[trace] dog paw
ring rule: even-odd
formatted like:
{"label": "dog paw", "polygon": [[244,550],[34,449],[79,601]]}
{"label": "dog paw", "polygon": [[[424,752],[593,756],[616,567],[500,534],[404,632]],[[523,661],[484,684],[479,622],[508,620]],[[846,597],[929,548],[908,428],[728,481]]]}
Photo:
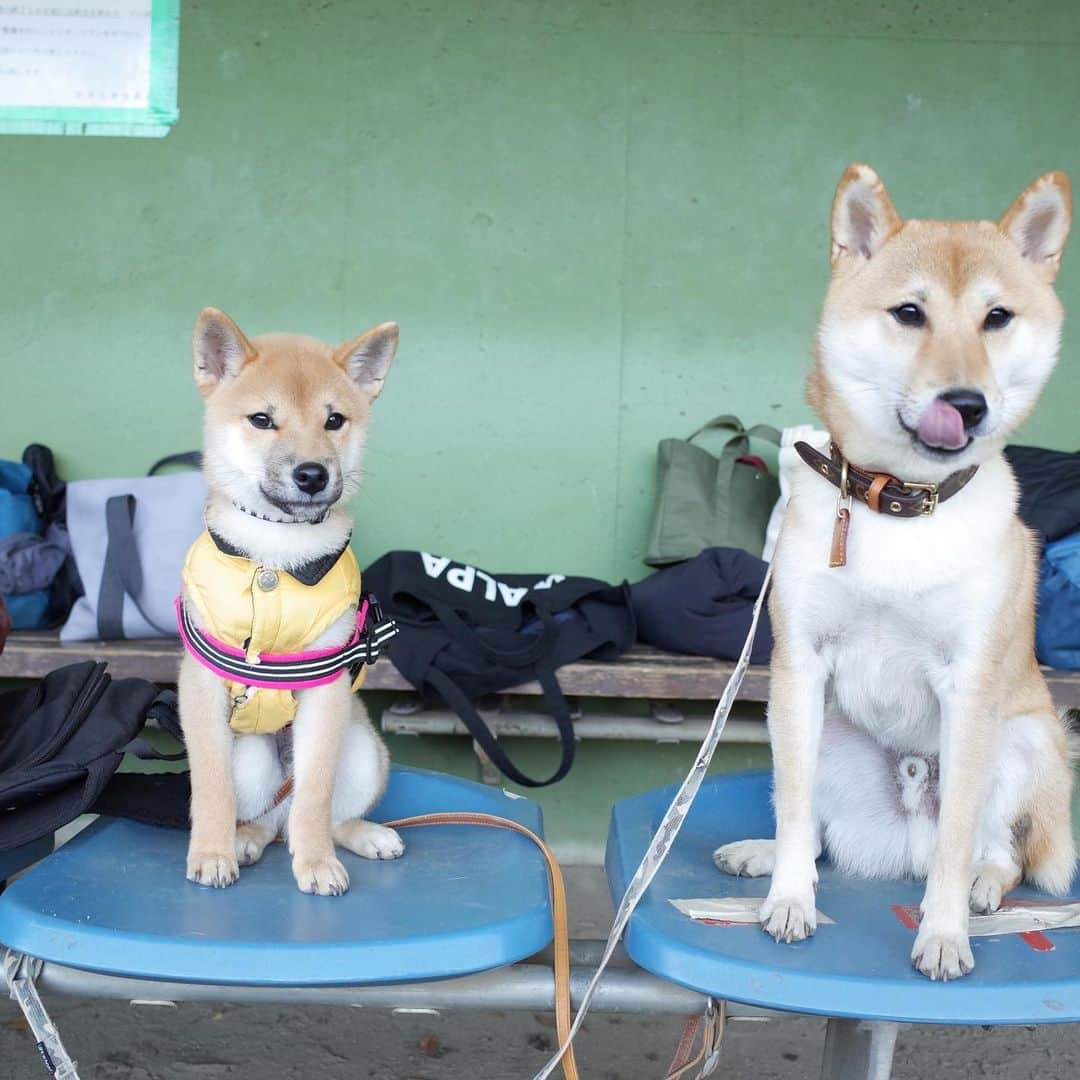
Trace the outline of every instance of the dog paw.
{"label": "dog paw", "polygon": [[793,942],[800,941],[814,934],[816,930],[816,907],[812,891],[808,898],[789,897],[773,897],[771,893],[762,905],[760,915],[761,927],[778,942]]}
{"label": "dog paw", "polygon": [[751,839],[725,844],[713,852],[713,861],[721,871],[734,876],[756,877],[772,875],[775,861],[775,840],[755,840]]}
{"label": "dog paw", "polygon": [[334,839],[336,843],[359,856],[369,859],[391,860],[401,857],[406,847],[397,832],[385,826],[362,820],[351,820],[337,825],[334,829]]}
{"label": "dog paw", "polygon": [[187,860],[186,878],[195,883],[214,888],[223,888],[234,884],[239,876],[239,868],[236,853],[220,854],[190,850]]}
{"label": "dog paw", "polygon": [[999,879],[993,874],[980,874],[973,883],[970,895],[970,910],[977,914],[988,914],[996,911],[1000,906],[1002,898],[1002,885]]}
{"label": "dog paw", "polygon": [[1004,895],[1016,884],[1020,873],[985,863],[981,868],[977,868],[977,873],[970,892],[970,911],[977,914],[987,914],[997,911],[1001,905]]}
{"label": "dog paw", "polygon": [[920,928],[912,952],[912,962],[914,967],[933,981],[956,980],[974,969],[974,960],[967,934],[962,931],[939,932]]}
{"label": "dog paw", "polygon": [[334,856],[313,859],[293,858],[293,872],[299,888],[302,892],[324,896],[340,896],[349,889],[349,875],[342,863]]}
{"label": "dog paw", "polygon": [[260,859],[266,847],[274,837],[269,829],[256,825],[237,825],[235,847],[237,863],[241,866],[253,865]]}

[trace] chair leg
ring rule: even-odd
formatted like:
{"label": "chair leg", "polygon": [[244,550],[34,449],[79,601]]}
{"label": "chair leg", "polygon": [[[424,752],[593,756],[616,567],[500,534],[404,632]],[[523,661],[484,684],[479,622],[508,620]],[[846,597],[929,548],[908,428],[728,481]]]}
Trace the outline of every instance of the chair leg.
{"label": "chair leg", "polygon": [[35,980],[40,970],[40,962],[7,949],[3,956],[3,969],[10,995],[20,1007],[36,1041],[39,1053],[55,1080],[79,1080],[76,1063],[68,1055],[37,991]]}
{"label": "chair leg", "polygon": [[820,1080],[889,1080],[899,1027],[897,1023],[830,1018],[827,1025]]}

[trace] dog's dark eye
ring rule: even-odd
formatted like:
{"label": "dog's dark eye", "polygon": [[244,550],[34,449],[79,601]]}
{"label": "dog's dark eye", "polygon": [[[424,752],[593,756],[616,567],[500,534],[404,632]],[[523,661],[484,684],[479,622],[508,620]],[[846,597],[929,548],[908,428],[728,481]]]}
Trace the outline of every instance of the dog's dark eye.
{"label": "dog's dark eye", "polygon": [[248,419],[252,426],[258,429],[270,429],[274,427],[273,421],[269,415],[261,412],[248,415]]}
{"label": "dog's dark eye", "polygon": [[911,303],[906,303],[890,309],[890,314],[902,325],[912,327],[921,327],[925,325],[926,321],[925,313],[918,305]]}
{"label": "dog's dark eye", "polygon": [[343,427],[346,419],[341,413],[333,412],[328,417],[325,424],[325,429],[333,431],[338,430]]}
{"label": "dog's dark eye", "polygon": [[1001,307],[995,307],[988,312],[984,320],[983,327],[984,330],[994,330],[1001,329],[1008,325],[1013,319],[1013,312]]}

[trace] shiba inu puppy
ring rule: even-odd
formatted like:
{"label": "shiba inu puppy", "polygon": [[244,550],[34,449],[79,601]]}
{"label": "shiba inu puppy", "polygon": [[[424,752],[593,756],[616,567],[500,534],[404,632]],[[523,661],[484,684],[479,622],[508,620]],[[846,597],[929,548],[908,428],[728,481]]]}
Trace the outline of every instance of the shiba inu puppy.
{"label": "shiba inu puppy", "polygon": [[840,180],[832,211],[832,272],[808,383],[808,399],[832,437],[832,446],[798,448],[807,467],[798,470],[776,554],[770,608],[775,636],[768,719],[775,771],[776,839],[729,843],[714,853],[718,867],[732,874],[773,875],[761,923],[778,940],[797,941],[815,932],[815,861],[822,849],[845,871],[869,877],[916,876],[927,880],[912,962],[931,979],[956,979],[974,967],[967,932],[968,911],[991,912],[1021,879],[1060,895],[1072,882],[1076,857],[1070,822],[1072,775],[1066,735],[1034,656],[1035,543],[1016,515],[1017,486],[1001,451],[1010,433],[1030,414],[1056,362],[1064,312],[1052,287],[1071,222],[1071,192],[1065,174],[1047,173],[1023,191],[999,222],[902,221],[877,174],[865,165],[851,165]]}
{"label": "shiba inu puppy", "polygon": [[206,530],[189,552],[179,613],[186,651],[179,677],[180,714],[190,761],[192,796],[187,878],[204,885],[227,886],[280,834],[287,838],[297,885],[305,892],[336,896],[348,888],[349,876],[334,852],[336,844],[367,858],[396,858],[404,849],[395,831],[362,819],[385,790],[389,758],[343,665],[364,653],[366,611],[361,599],[359,571],[349,546],[352,525],[344,507],[359,485],[371,405],[381,391],[397,347],[398,327],[388,322],[337,348],[300,335],[272,334],[248,339],[227,315],[209,307],[200,314],[194,332],[194,376],[205,399],[204,473],[208,489]]}

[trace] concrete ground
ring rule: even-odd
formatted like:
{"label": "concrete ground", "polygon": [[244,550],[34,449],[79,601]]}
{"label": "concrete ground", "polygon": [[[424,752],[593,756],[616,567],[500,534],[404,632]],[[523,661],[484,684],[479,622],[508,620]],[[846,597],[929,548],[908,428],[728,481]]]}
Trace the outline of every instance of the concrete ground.
{"label": "concrete ground", "polygon": [[[80,1061],[82,1080],[212,1080],[249,1077],[264,1080],[476,1080],[529,1080],[546,1060],[555,1039],[550,1015],[497,1013],[446,1013],[440,1019],[319,1007],[287,1009],[275,1006],[215,1007],[184,1005],[174,1009],[56,998],[47,1002],[70,1053]],[[1073,1080],[1080,1072],[1080,1030],[1067,1025],[1033,1030],[910,1027],[901,1033],[894,1073],[895,1080],[931,1080],[938,1077],[1013,1080]],[[576,1051],[584,1080],[660,1080],[669,1061],[681,1026],[676,1018],[590,1017]],[[824,1024],[811,1018],[765,1023],[747,1022],[730,1025],[718,1077],[758,1080],[809,1080],[818,1076]],[[46,1073],[13,1003],[0,1004],[0,1075],[6,1080],[40,1080]]]}
{"label": "concrete ground", "polygon": [[[326,1007],[236,1006],[131,1006],[125,1003],[52,997],[46,1002],[70,1053],[80,1062],[82,1080],[211,1080],[252,1077],[261,1080],[461,1080],[529,1080],[548,1057],[556,1038],[550,1014],[449,1012],[434,1016]],[[901,1031],[894,1072],[896,1080],[991,1078],[1001,1080],[1071,1080],[1080,1075],[1080,1029],[1074,1024],[1033,1030],[911,1027]],[[663,1077],[681,1029],[679,1018],[592,1015],[576,1048],[584,1080],[658,1080]],[[824,1031],[821,1019],[795,1018],[769,1022],[745,1021],[730,1024],[718,1076],[750,1080],[810,1080],[818,1075]],[[12,1002],[0,1002],[0,1080],[33,1080],[46,1075],[21,1015]],[[611,913],[599,870],[570,867],[567,873],[575,937],[601,937]]]}

